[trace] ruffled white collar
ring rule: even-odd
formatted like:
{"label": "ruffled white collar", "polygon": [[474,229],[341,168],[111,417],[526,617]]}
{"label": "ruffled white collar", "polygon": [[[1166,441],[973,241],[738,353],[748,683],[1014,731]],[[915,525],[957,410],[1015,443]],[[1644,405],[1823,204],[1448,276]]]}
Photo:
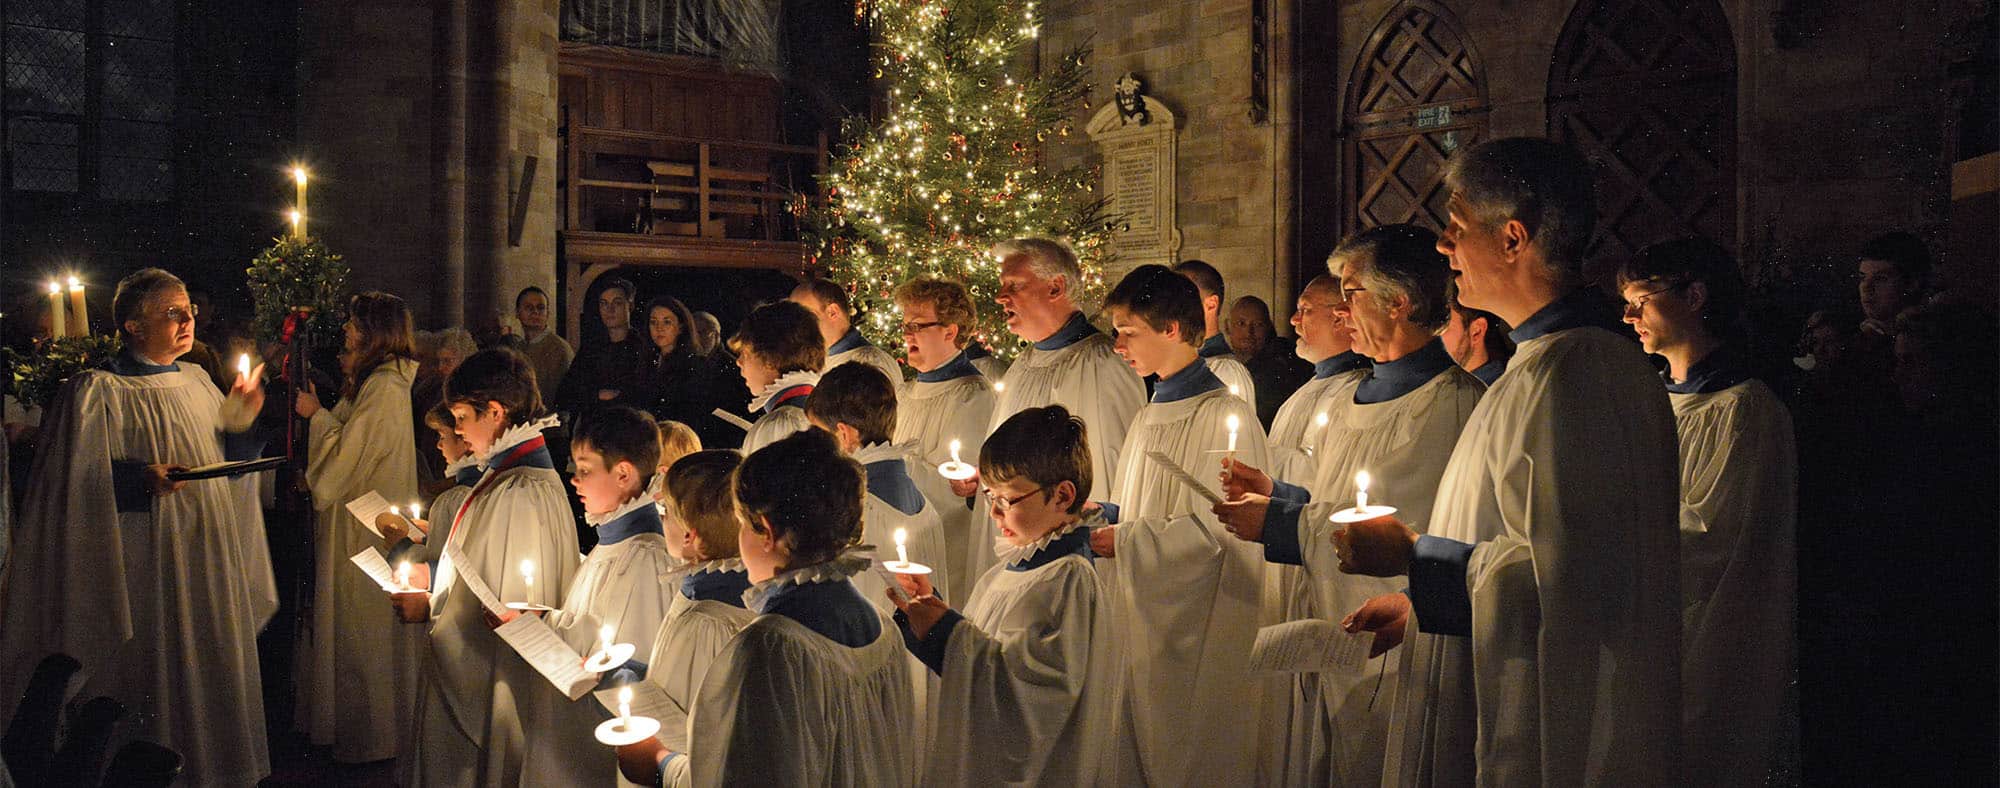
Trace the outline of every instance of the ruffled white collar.
{"label": "ruffled white collar", "polygon": [[1053,530],[1033,542],[1023,545],[1014,545],[1003,537],[995,535],[993,551],[1003,566],[1011,565],[1032,557],[1046,548],[1055,541],[1082,527],[1102,525],[1102,513],[1097,512]]}
{"label": "ruffled white collar", "polygon": [[761,614],[772,596],[789,586],[798,586],[845,581],[868,569],[874,562],[874,551],[870,545],[847,549],[830,561],[790,570],[753,585],[742,594],[746,608]]}
{"label": "ruffled white collar", "polygon": [[558,426],[561,422],[556,414],[550,414],[543,417],[510,427],[502,433],[485,454],[481,455],[479,460],[481,467],[489,467],[493,459],[505,456],[505,452],[542,434],[544,430]]}
{"label": "ruffled white collar", "polygon": [[459,471],[480,466],[482,458],[472,453],[468,453],[449,463],[442,472],[443,478],[453,478]]}
{"label": "ruffled white collar", "polygon": [[687,577],[708,573],[746,571],[746,567],[739,557],[700,561],[677,561],[674,566],[660,575],[660,583],[665,584],[676,584]]}
{"label": "ruffled white collar", "polygon": [[852,456],[856,462],[865,466],[872,463],[892,459],[906,459],[916,454],[917,444],[913,441],[900,443],[878,442],[864,445],[855,451]]}
{"label": "ruffled white collar", "polygon": [[801,385],[815,385],[820,377],[820,372],[799,370],[784,374],[767,386],[750,401],[749,408],[753,412],[762,410],[773,397],[787,389]]}
{"label": "ruffled white collar", "polygon": [[612,522],[625,515],[649,505],[657,505],[650,497],[643,495],[624,503],[610,512],[602,515],[593,514],[585,512],[585,522],[594,527]]}

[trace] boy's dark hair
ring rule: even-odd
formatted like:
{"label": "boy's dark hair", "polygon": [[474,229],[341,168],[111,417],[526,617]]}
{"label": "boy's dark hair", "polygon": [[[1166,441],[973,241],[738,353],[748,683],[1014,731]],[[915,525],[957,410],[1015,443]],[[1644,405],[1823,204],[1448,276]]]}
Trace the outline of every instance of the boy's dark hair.
{"label": "boy's dark hair", "polygon": [[1205,297],[1211,295],[1216,296],[1220,300],[1226,296],[1226,286],[1223,278],[1211,264],[1198,259],[1190,259],[1176,264],[1172,269],[1177,273],[1193,281],[1197,286],[1199,292]]}
{"label": "boy's dark hair", "polygon": [[1891,263],[1908,284],[1915,286],[1932,269],[1932,258],[1927,246],[1914,234],[1904,231],[1893,231],[1875,237],[1864,244],[1859,255],[1860,260],[1878,260]]}
{"label": "boy's dark hair", "polygon": [[1635,283],[1654,283],[1662,287],[1684,290],[1686,286],[1698,282],[1704,286],[1706,298],[1701,317],[1709,332],[1725,336],[1740,317],[1745,298],[1741,273],[1732,255],[1717,243],[1704,238],[1690,237],[1652,244],[1642,249],[1621,266],[1617,274],[1617,283],[1620,287]]}
{"label": "boy's dark hair", "polygon": [[518,309],[522,300],[529,294],[534,294],[541,295],[545,300],[549,300],[547,294],[541,287],[531,285],[520,290],[517,294],[515,301],[515,307]]}
{"label": "boy's dark hair", "polygon": [[1008,418],[987,437],[977,460],[982,478],[992,482],[1003,483],[1016,478],[1024,479],[1042,488],[1045,500],[1061,482],[1070,481],[1076,488],[1075,497],[1067,512],[1079,514],[1093,483],[1092,461],[1084,422],[1059,405],[1025,409]]}
{"label": "boy's dark hair", "polygon": [[1105,309],[1120,308],[1138,317],[1156,332],[1165,333],[1170,326],[1177,324],[1180,330],[1180,340],[1189,345],[1199,347],[1205,337],[1205,325],[1202,297],[1196,285],[1185,277],[1162,265],[1148,264],[1136,268],[1125,276],[1106,298]]}
{"label": "boy's dark hair", "polygon": [[446,404],[468,404],[476,410],[483,410],[489,401],[498,402],[506,412],[509,426],[516,426],[540,417],[545,411],[532,367],[521,353],[510,348],[496,347],[476,352],[463,361],[446,381]]}
{"label": "boy's dark hair", "polygon": [[852,318],[854,314],[849,296],[845,288],[830,280],[816,277],[805,280],[795,287],[795,291],[804,291],[811,294],[820,303],[837,305],[845,316]]}
{"label": "boy's dark hair", "polygon": [[889,442],[896,429],[897,405],[895,389],[881,370],[863,362],[854,361],[843,364],[823,374],[806,402],[805,409],[808,417],[830,427],[844,423],[857,431],[862,444]]}
{"label": "boy's dark hair", "polygon": [[637,472],[642,483],[656,472],[661,448],[654,418],[648,414],[627,406],[607,406],[586,411],[573,428],[572,446],[587,446],[601,456],[607,469],[614,467],[621,462],[630,462]]}
{"label": "boy's dark hair", "polygon": [[666,470],[666,488],[675,510],[686,526],[702,538],[704,556],[711,560],[734,557],[739,554],[737,533],[742,524],[742,516],[732,491],[731,476],[742,463],[742,456],[735,450],[701,450],[683,457]]}
{"label": "boy's dark hair", "polygon": [[425,425],[439,431],[453,431],[456,426],[456,419],[450,408],[450,401],[446,399],[440,399],[424,412],[423,417]]}
{"label": "boy's dark hair", "polygon": [[865,475],[860,464],[843,454],[831,435],[821,430],[808,429],[796,432],[753,453],[735,470],[733,488],[745,515],[745,525],[757,534],[766,534],[765,520],[777,540],[786,546],[792,557],[780,571],[827,562],[861,539]]}
{"label": "boy's dark hair", "polygon": [[804,306],[790,301],[779,301],[757,307],[745,319],[735,336],[730,339],[728,348],[739,355],[751,354],[782,374],[795,371],[817,371],[825,364],[825,348],[816,317]]}

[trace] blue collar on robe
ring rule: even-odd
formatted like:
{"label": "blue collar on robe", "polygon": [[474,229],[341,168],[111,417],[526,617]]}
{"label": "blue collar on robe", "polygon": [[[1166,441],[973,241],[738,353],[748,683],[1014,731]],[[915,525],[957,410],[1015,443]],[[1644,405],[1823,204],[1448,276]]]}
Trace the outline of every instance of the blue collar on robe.
{"label": "blue collar on robe", "polygon": [[903,458],[892,458],[865,464],[866,487],[869,493],[889,504],[904,515],[915,515],[923,509],[924,499],[909,476]]}
{"label": "blue collar on robe", "polygon": [[1739,384],[1753,377],[1749,368],[1732,348],[1726,345],[1717,349],[1699,361],[1690,366],[1686,380],[1679,382],[1672,381],[1663,370],[1662,376],[1666,381],[1666,387],[1669,392],[1679,394],[1698,394],[1718,392]]}
{"label": "blue collar on robe", "polygon": [[1322,380],[1346,372],[1367,367],[1371,362],[1365,357],[1351,350],[1330,357],[1315,363],[1314,368],[1313,379]]}
{"label": "blue collar on robe", "polygon": [[[774,413],[779,407],[798,407],[803,408],[810,394],[813,384],[801,384],[788,387],[774,394],[766,403],[762,411],[767,414]],[[786,397],[789,393],[799,389],[808,389],[808,395]]]}
{"label": "blue collar on robe", "polygon": [[979,375],[979,370],[971,362],[971,352],[977,345],[969,345],[949,361],[932,370],[918,373],[916,380],[920,382],[939,382]]}
{"label": "blue collar on robe", "polygon": [[[528,467],[554,470],[555,466],[546,443],[509,462],[504,462],[488,469],[493,472],[505,471],[517,467]],[[513,449],[500,452],[503,461]]]}
{"label": "blue collar on robe", "polygon": [[1024,572],[1037,569],[1067,555],[1078,555],[1088,560],[1094,557],[1089,545],[1089,534],[1092,529],[1086,525],[1075,529],[1061,537],[1054,540],[1032,555],[1006,566],[1008,571]]}
{"label": "blue collar on robe", "polygon": [[1233,352],[1227,343],[1226,338],[1221,334],[1207,337],[1198,349],[1198,356],[1202,358],[1209,358],[1228,355]]}
{"label": "blue collar on robe", "polygon": [[1370,404],[1390,401],[1413,391],[1440,374],[1454,367],[1455,363],[1444,347],[1441,339],[1433,338],[1421,348],[1393,361],[1375,364],[1370,373],[1358,386],[1354,401],[1358,404]]}
{"label": "blue collar on robe", "polygon": [[1491,360],[1477,369],[1471,370],[1471,374],[1488,386],[1493,385],[1505,370],[1508,362],[1508,358],[1499,358]]}
{"label": "blue collar on robe", "polygon": [[969,359],[975,360],[990,357],[991,353],[989,349],[985,347],[979,342],[975,340],[968,343],[963,350],[965,356]]}
{"label": "blue collar on robe", "polygon": [[1062,349],[1099,332],[1085,317],[1081,311],[1072,313],[1068,320],[1055,333],[1044,339],[1033,343],[1034,349],[1046,351]]}
{"label": "blue collar on robe", "polygon": [[656,506],[642,506],[609,522],[596,526],[598,536],[597,545],[615,544],[644,533],[663,534],[662,520]]}
{"label": "blue collar on robe", "polygon": [[136,350],[128,348],[111,359],[107,365],[110,372],[121,376],[134,377],[161,374],[177,371],[177,364],[157,365],[141,357]]}
{"label": "blue collar on robe", "polygon": [[471,464],[455,473],[454,480],[457,485],[468,487],[476,486],[483,473],[477,464]]}
{"label": "blue collar on robe", "polygon": [[705,571],[688,575],[681,580],[681,591],[684,596],[695,601],[716,601],[740,608],[744,606],[742,595],[752,585],[745,570],[727,571]]}
{"label": "blue collar on robe", "polygon": [[1155,386],[1152,402],[1157,403],[1174,402],[1224,388],[1224,384],[1213,373],[1206,362],[1198,358],[1195,362],[1170,377],[1162,378]]}
{"label": "blue collar on robe", "polygon": [[877,610],[865,600],[850,581],[814,583],[788,584],[773,590],[764,597],[762,609],[754,612],[779,615],[793,620],[819,635],[847,647],[858,648],[871,644],[882,635]]}
{"label": "blue collar on robe", "polygon": [[828,348],[827,355],[830,356],[858,349],[869,345],[866,339],[859,333],[858,329],[850,328],[848,332]]}
{"label": "blue collar on robe", "polygon": [[1580,288],[1572,291],[1545,306],[1508,334],[1510,338],[1517,345],[1542,336],[1560,331],[1597,324],[1593,301],[1587,289]]}

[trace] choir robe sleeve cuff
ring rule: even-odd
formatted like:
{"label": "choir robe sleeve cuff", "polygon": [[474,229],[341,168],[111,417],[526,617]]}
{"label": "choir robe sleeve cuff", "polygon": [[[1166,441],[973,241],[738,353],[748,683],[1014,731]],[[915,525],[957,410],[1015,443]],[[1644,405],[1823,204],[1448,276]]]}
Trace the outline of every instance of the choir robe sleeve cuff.
{"label": "choir robe sleeve cuff", "polygon": [[940,619],[923,638],[917,638],[911,630],[907,616],[899,610],[894,616],[901,631],[907,648],[912,654],[935,674],[941,676],[947,647],[953,630],[963,618],[956,610],[947,610]]}
{"label": "choir robe sleeve cuff", "polygon": [[1103,516],[1105,523],[1114,525],[1119,523],[1120,519],[1120,508],[1118,504],[1107,501],[1097,501],[1096,503],[1102,508]]}
{"label": "choir robe sleeve cuff", "polygon": [[1466,584],[1467,567],[1475,546],[1449,539],[1427,535],[1419,538],[1415,544],[1409,570],[1410,585],[1409,594],[1420,631],[1431,634],[1465,636],[1471,635],[1471,606]]}
{"label": "choir robe sleeve cuff", "polygon": [[113,460],[111,464],[114,499],[116,510],[121,513],[130,512],[145,512],[150,510],[152,495],[146,484],[145,475],[146,462],[139,460]]}
{"label": "choir robe sleeve cuff", "polygon": [[1301,486],[1292,484],[1281,480],[1273,479],[1273,489],[1270,497],[1275,501],[1279,499],[1303,504],[1312,502],[1312,496],[1309,490]]}
{"label": "choir robe sleeve cuff", "polygon": [[1304,565],[1303,555],[1299,539],[1299,522],[1304,504],[1292,500],[1272,498],[1268,503],[1263,523],[1261,537],[1266,562],[1290,565]]}

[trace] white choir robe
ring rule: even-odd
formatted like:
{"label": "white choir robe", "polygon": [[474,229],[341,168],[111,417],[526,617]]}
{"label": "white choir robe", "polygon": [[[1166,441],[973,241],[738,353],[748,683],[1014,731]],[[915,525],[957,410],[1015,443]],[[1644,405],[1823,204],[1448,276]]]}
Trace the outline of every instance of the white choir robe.
{"label": "white choir robe", "polygon": [[[560,610],[547,614],[547,620],[574,650],[587,658],[602,647],[601,627],[613,627],[612,643],[627,643],[643,649],[651,646],[678,592],[660,579],[679,567],[660,532],[660,518],[651,497],[640,497],[603,516],[586,518],[604,536],[581,563]],[[553,751],[570,761],[567,774],[597,773],[601,784],[615,784],[618,777],[615,760],[607,758],[595,741],[594,729],[605,717],[600,704],[588,697],[574,701],[544,681],[533,704],[523,711],[523,725],[530,740],[554,739]]]}
{"label": "white choir robe", "polygon": [[860,346],[837,353],[828,352],[822,370],[822,374],[846,363],[853,362],[865,363],[882,371],[887,377],[893,390],[899,387],[904,381],[902,368],[893,355],[877,346],[864,342]]}
{"label": "white choir robe", "polygon": [[1111,652],[1123,652],[1108,756],[1115,764],[1104,779],[1115,784],[1190,785],[1238,784],[1256,773],[1257,742],[1243,732],[1256,730],[1265,695],[1283,685],[1251,672],[1246,664],[1258,627],[1268,619],[1263,600],[1265,564],[1259,549],[1228,534],[1210,512],[1210,504],[1146,457],[1146,451],[1161,451],[1207,484],[1213,484],[1226,443],[1225,416],[1235,414],[1240,421],[1237,460],[1261,468],[1268,462],[1265,437],[1251,405],[1219,388],[1178,401],[1149,404],[1137,414],[1121,451],[1112,500],[1120,506],[1114,558],[1100,560],[1097,569],[1114,635],[1106,644]]}
{"label": "white choir robe", "polygon": [[972,358],[971,362],[988,380],[997,381],[1004,379],[1005,374],[1009,367],[1009,363],[996,356],[988,354]]}
{"label": "white choir robe", "polygon": [[1031,569],[994,566],[978,582],[946,644],[938,692],[934,699],[934,736],[925,785],[1095,785],[1102,756],[1106,718],[1110,709],[1111,664],[1093,654],[1109,623],[1100,610],[1096,574],[1088,557],[1072,552]]}
{"label": "white choir robe", "polygon": [[1224,355],[1202,358],[1209,368],[1225,385],[1230,392],[1250,403],[1255,403],[1255,383],[1246,366],[1232,355]]}
{"label": "white choir robe", "polygon": [[[881,632],[873,642],[856,648],[838,643],[781,614],[759,614],[727,644],[703,680],[688,722],[690,748],[685,757],[670,759],[662,779],[665,785],[713,788],[728,785],[784,786],[823,785],[900,787],[917,785],[918,763],[910,735],[918,717],[913,714],[908,671],[911,661],[896,624],[877,613]],[[816,574],[828,564],[795,571]],[[865,571],[865,561],[842,572]]]}
{"label": "white choir robe", "polygon": [[899,401],[894,443],[911,445],[916,458],[909,468],[910,475],[939,516],[947,548],[946,566],[952,582],[949,587],[941,587],[949,601],[968,600],[972,584],[993,564],[992,535],[984,510],[975,511],[965,498],[953,494],[950,482],[937,472],[937,467],[951,460],[950,443],[955,439],[962,443],[959,455],[964,463],[976,465],[996,402],[990,380],[979,374],[935,382],[913,380],[905,385]]}
{"label": "white choir robe", "polygon": [[112,696],[131,712],[108,745],[111,751],[136,738],[172,747],[185,758],[185,784],[252,786],[270,772],[256,636],[278,607],[255,478],[194,480],[175,493],[154,498],[146,511],[118,512],[113,494],[112,461],[126,458],[194,467],[222,461],[222,395],[202,368],[183,361],[174,371],[132,377],[94,369],[71,377],[45,414],[0,601],[0,680],[10,713],[35,665],[48,653],[63,652],[84,663],[75,697]]}
{"label": "white choir robe", "polygon": [[411,419],[410,389],[418,364],[401,358],[383,362],[363,382],[355,397],[341,399],[333,409],[317,411],[311,420],[306,478],[315,502],[314,536],[316,581],[310,627],[301,638],[298,717],[314,745],[330,746],[336,762],[361,763],[397,757],[408,740],[412,694],[423,634],[421,625],[404,625],[385,611],[385,593],[373,579],[350,563],[349,557],[366,548],[380,548],[383,542],[348,512],[345,504],[372,491],[390,502],[405,506],[417,500],[416,447],[408,438]]}
{"label": "white choir robe", "polygon": [[[939,589],[953,582],[947,566],[948,555],[945,537],[936,509],[928,504],[907,474],[907,446],[878,443],[863,447],[852,455],[867,471],[867,492],[863,500],[863,545],[873,545],[877,564],[897,557],[893,536],[898,527],[905,530],[908,559],[933,569],[928,579]],[[881,573],[868,571],[852,578],[851,582],[882,614],[892,616],[896,611]],[[910,656],[911,695],[918,718],[922,720],[935,683],[934,677]],[[927,753],[929,730],[920,727],[911,733],[919,759]]]}
{"label": "white choir robe", "polygon": [[1132,418],[1146,402],[1145,382],[1114,351],[1110,337],[1095,332],[1068,346],[1047,351],[1029,347],[1009,366],[987,430],[988,435],[1009,417],[1027,408],[1061,405],[1087,424],[1087,440],[1092,456],[1093,488],[1084,495],[1087,500],[1103,500],[1112,488],[1113,472],[1119,465],[1119,454]]}
{"label": "white choir robe", "polygon": [[1783,746],[1794,737],[1795,718],[1786,707],[1786,690],[1794,674],[1796,586],[1795,541],[1796,507],[1796,451],[1789,412],[1765,384],[1753,379],[1713,393],[1669,394],[1679,427],[1681,467],[1682,689],[1691,784],[1762,786]]}
{"label": "white choir robe", "polygon": [[[786,374],[767,386],[749,402],[749,410],[759,414],[748,430],[740,446],[740,453],[746,457],[761,448],[799,431],[812,428],[803,408],[804,398],[794,396],[788,399],[784,397],[796,388],[814,386],[820,373],[807,371],[795,371]],[[780,402],[776,407],[769,407],[774,398]]]}
{"label": "white choir robe", "polygon": [[1272,478],[1299,484],[1308,484],[1317,477],[1317,463],[1315,455],[1322,430],[1317,424],[1318,414],[1329,413],[1332,403],[1351,399],[1353,390],[1368,373],[1366,367],[1321,378],[1312,379],[1301,385],[1281,406],[1275,415],[1267,439],[1273,468],[1263,469]]}
{"label": "white choir robe", "polygon": [[1604,329],[1578,326],[1522,341],[1505,374],[1488,389],[1452,453],[1435,502],[1429,534],[1474,544],[1464,582],[1471,604],[1472,639],[1445,639],[1434,658],[1436,680],[1423,731],[1404,721],[1398,729],[1423,739],[1403,745],[1428,754],[1428,784],[1456,785],[1469,781],[1462,758],[1470,741],[1480,785],[1630,785],[1677,781],[1680,771],[1678,466],[1673,416],[1658,377],[1635,344]]}
{"label": "white choir robe", "polygon": [[[677,591],[645,659],[647,666],[645,680],[659,686],[673,702],[672,715],[661,720],[660,740],[669,750],[686,753],[689,746],[688,722],[693,704],[709,669],[731,641],[756,615],[741,606],[741,600],[693,599]],[[733,572],[740,575],[744,571],[740,560],[707,561],[687,569],[691,577],[700,573]]]}
{"label": "white choir robe", "polygon": [[[1337,622],[1373,597],[1396,592],[1408,584],[1404,578],[1377,578],[1341,573],[1331,534],[1344,527],[1329,520],[1336,511],[1354,506],[1356,473],[1365,470],[1371,475],[1370,500],[1398,507],[1397,517],[1421,533],[1428,521],[1445,467],[1485,388],[1477,379],[1454,364],[1409,392],[1388,401],[1366,404],[1354,403],[1352,386],[1346,388],[1347,396],[1333,405],[1315,453],[1320,459],[1318,477],[1310,488],[1314,501],[1300,509],[1295,522],[1296,544],[1309,596],[1307,604],[1311,617]],[[1399,684],[1413,674],[1402,671],[1409,647],[1382,657],[1363,673],[1296,674],[1312,680],[1294,683],[1294,691],[1317,693],[1316,703],[1294,710],[1283,775],[1275,784],[1372,785],[1383,783],[1385,747],[1394,721]],[[1411,632],[1407,640],[1413,645],[1433,636]]]}
{"label": "white choir robe", "polygon": [[[579,561],[573,523],[561,478],[547,464],[545,449],[536,463],[489,470],[450,531],[449,544],[467,563],[463,568],[447,556],[433,584],[431,633],[419,676],[413,753],[404,768],[404,786],[532,786],[580,782],[561,753],[530,749],[545,742],[527,737],[520,713],[549,683],[487,627],[480,602],[465,584],[461,572],[475,572],[502,602],[522,601],[556,607],[575,576]],[[511,429],[496,444],[495,461],[520,442],[519,434],[552,422],[552,418]],[[531,587],[518,570],[522,559],[534,560],[536,573]]]}

